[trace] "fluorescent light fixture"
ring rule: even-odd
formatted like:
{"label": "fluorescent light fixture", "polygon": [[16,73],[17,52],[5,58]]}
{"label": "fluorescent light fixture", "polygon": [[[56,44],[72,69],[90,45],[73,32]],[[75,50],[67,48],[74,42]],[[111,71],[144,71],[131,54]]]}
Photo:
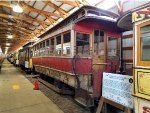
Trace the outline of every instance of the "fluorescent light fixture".
{"label": "fluorescent light fixture", "polygon": [[7,38],[12,39],[14,37],[12,35],[8,35]]}
{"label": "fluorescent light fixture", "polygon": [[21,6],[20,7],[18,3],[17,5],[13,6],[13,11],[18,13],[22,13],[23,11],[22,7]]}
{"label": "fluorescent light fixture", "polygon": [[10,43],[6,43],[7,46],[10,46]]}

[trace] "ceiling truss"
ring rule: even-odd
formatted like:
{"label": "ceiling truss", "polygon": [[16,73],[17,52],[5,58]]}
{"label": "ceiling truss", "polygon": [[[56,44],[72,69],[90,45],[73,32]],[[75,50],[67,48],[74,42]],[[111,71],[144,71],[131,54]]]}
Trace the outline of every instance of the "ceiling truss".
{"label": "ceiling truss", "polygon": [[[8,51],[10,52],[15,51],[22,46],[32,40],[39,36],[44,32],[45,32],[57,23],[58,23],[60,18],[63,19],[65,19],[68,15],[69,17],[69,11],[73,10],[74,8],[78,7],[78,8],[84,5],[87,5],[87,2],[84,0],[77,0],[71,1],[59,0],[49,1],[51,0],[47,1],[18,1],[20,2],[14,1],[0,1],[0,45],[1,47],[3,52],[5,52],[6,48],[8,48],[6,45],[6,43],[10,43],[10,44]],[[19,14],[20,13],[16,13],[12,10],[14,6],[14,5],[19,4],[23,9],[23,13]],[[9,40],[8,35],[12,35],[14,39],[10,39]],[[65,10],[64,8],[63,5],[67,5],[70,7],[65,6]]]}

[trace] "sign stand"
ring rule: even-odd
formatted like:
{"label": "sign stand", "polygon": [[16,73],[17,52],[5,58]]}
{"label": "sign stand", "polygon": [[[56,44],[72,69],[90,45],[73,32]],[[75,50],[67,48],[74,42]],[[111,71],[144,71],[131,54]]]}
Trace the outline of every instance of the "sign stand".
{"label": "sign stand", "polygon": [[101,113],[103,106],[105,105],[106,108],[104,113],[107,113],[107,104],[109,104],[123,111],[125,112],[123,113],[132,113],[132,109],[122,105],[110,100],[105,98],[101,96],[101,99],[100,99],[98,107],[96,113]]}

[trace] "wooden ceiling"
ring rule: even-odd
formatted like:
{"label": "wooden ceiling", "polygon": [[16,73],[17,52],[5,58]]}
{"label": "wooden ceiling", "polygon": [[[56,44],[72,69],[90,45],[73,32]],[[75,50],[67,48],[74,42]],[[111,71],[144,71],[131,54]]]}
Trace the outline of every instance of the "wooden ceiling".
{"label": "wooden ceiling", "polygon": [[[14,51],[16,50],[30,41],[34,40],[43,33],[68,16],[75,10],[84,5],[88,5],[88,3],[84,0],[76,0],[72,1],[60,0],[38,1],[32,1],[0,1],[0,45],[2,49],[3,52],[9,51],[8,52]],[[17,13],[12,10],[13,6],[17,4],[19,4],[23,9],[23,13]],[[8,35],[12,35],[13,37],[12,39],[8,38]]]}

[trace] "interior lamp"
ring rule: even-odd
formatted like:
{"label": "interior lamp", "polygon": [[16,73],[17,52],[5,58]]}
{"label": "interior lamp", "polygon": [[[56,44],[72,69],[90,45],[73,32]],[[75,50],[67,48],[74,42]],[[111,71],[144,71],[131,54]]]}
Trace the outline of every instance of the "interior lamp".
{"label": "interior lamp", "polygon": [[8,35],[7,38],[12,39],[14,37],[12,35]]}
{"label": "interior lamp", "polygon": [[10,43],[6,43],[6,46],[10,46]]}
{"label": "interior lamp", "polygon": [[22,7],[18,4],[13,6],[13,11],[18,13],[22,13],[23,11]]}

